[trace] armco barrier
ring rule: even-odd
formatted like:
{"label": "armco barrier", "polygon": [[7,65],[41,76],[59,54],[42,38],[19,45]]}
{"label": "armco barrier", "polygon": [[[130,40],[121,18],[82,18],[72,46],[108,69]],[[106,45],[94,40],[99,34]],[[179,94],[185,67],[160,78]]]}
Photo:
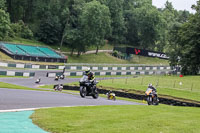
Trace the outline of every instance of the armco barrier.
{"label": "armco barrier", "polygon": [[[198,101],[187,100],[187,99],[176,98],[172,99],[174,98],[168,98],[160,97],[159,95],[159,103],[170,105],[177,106],[185,106],[196,107],[200,107],[200,102]],[[112,91],[117,95],[115,96],[121,97],[135,99],[140,100],[144,100],[146,99],[144,95],[130,93],[117,91]],[[77,86],[64,86],[63,89],[66,90],[74,90],[79,91],[79,87]],[[110,90],[102,89],[98,89],[99,93],[101,94],[105,94]]]}
{"label": "armco barrier", "polygon": [[[104,75],[108,76],[111,75],[109,76],[114,75],[164,75],[169,73],[171,71],[163,70],[145,71],[141,70],[143,71],[135,70],[137,71],[131,70],[133,71],[96,71],[93,73],[97,76],[106,76]],[[64,75],[67,76],[82,76],[84,72],[80,72],[82,71],[78,72],[65,72]],[[63,73],[61,72],[48,72],[47,75],[47,77],[55,77],[56,75],[60,75]]]}
{"label": "armco barrier", "polygon": [[35,76],[35,72],[22,72],[8,71],[0,71],[0,75],[9,76],[19,76],[30,77],[34,77]]}
{"label": "armco barrier", "polygon": [[[90,64],[88,66],[76,65],[77,66],[73,65],[60,66],[56,65],[40,65],[32,64],[12,63],[0,62],[0,66],[3,67],[7,67],[24,68],[41,69],[58,69],[63,70],[65,68],[67,70],[86,70],[89,66],[91,70],[96,71],[102,70],[105,71],[109,71],[107,70],[114,71],[119,70],[123,71],[134,70],[171,70],[171,67],[169,66],[150,66],[138,65],[130,66],[129,64],[127,67],[125,63],[125,66],[108,66],[110,65],[104,66],[98,66]],[[115,65],[117,64],[112,64]]]}

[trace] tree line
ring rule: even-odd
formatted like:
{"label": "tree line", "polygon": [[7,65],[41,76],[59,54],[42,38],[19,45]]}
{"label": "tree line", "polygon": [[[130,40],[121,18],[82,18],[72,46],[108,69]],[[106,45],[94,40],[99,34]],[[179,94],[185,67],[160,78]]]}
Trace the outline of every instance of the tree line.
{"label": "tree line", "polygon": [[[195,14],[191,14],[187,11],[178,11],[173,8],[172,3],[167,1],[164,8],[160,9],[152,5],[152,0],[0,0],[0,40],[5,40],[9,38],[19,37],[38,40],[50,45],[64,46],[70,47],[72,55],[75,50],[78,51],[79,55],[87,50],[91,46],[96,46],[96,51],[107,42],[111,44],[120,45],[126,44],[127,45],[150,50],[154,50],[167,53],[170,55],[171,65],[180,65],[184,66],[182,70],[189,74],[193,73],[192,69],[196,69],[195,75],[199,69],[199,61],[196,57],[199,53],[198,34],[199,2],[192,8],[197,11]],[[193,62],[190,61],[194,58]]]}

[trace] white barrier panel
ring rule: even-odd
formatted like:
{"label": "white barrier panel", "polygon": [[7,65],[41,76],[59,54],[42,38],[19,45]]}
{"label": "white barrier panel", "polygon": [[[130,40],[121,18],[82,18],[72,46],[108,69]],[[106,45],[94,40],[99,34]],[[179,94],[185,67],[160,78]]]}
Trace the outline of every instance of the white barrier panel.
{"label": "white barrier panel", "polygon": [[126,75],[126,72],[121,72],[121,75]]}
{"label": "white barrier panel", "polygon": [[13,71],[7,71],[7,76],[15,76],[15,72]]}
{"label": "white barrier panel", "polygon": [[157,67],[153,67],[153,70],[157,70]]}
{"label": "white barrier panel", "polygon": [[137,73],[135,72],[131,72],[131,75],[135,75]]}
{"label": "white barrier panel", "polygon": [[126,70],[126,67],[122,67],[122,70]]}
{"label": "white barrier panel", "polygon": [[16,68],[24,68],[26,66],[23,64],[16,64]]}
{"label": "white barrier panel", "polygon": [[76,70],[77,69],[76,66],[71,66],[71,70]]}
{"label": "white barrier panel", "polygon": [[78,76],[82,76],[83,74],[83,72],[77,72],[76,75]]}
{"label": "white barrier panel", "polygon": [[116,72],[111,72],[111,75],[116,75]]}
{"label": "white barrier panel", "polygon": [[103,70],[108,70],[108,67],[103,67]]}
{"label": "white barrier panel", "polygon": [[145,75],[145,73],[146,72],[142,71],[141,70],[140,75]]}
{"label": "white barrier panel", "polygon": [[113,67],[112,70],[117,70],[117,67]]}
{"label": "white barrier panel", "polygon": [[146,70],[150,70],[150,67],[146,67]]}
{"label": "white barrier panel", "polygon": [[32,65],[32,68],[35,69],[39,69],[40,65]]}
{"label": "white barrier panel", "polygon": [[0,66],[4,67],[8,67],[8,63],[0,63]]}
{"label": "white barrier panel", "polygon": [[56,73],[50,73],[49,72],[48,77],[55,77],[56,75]]}
{"label": "white barrier panel", "polygon": [[130,67],[130,70],[135,70],[135,67]]}
{"label": "white barrier panel", "polygon": [[104,75],[102,76],[106,75],[106,72],[100,72],[100,76],[101,76]]}
{"label": "white barrier panel", "polygon": [[29,77],[30,73],[25,73],[27,72],[23,73],[23,76],[28,77]]}
{"label": "white barrier panel", "polygon": [[59,66],[58,69],[64,69],[66,67],[64,66]]}
{"label": "white barrier panel", "polygon": [[82,70],[86,70],[88,67],[83,66],[82,69]]}
{"label": "white barrier panel", "polygon": [[92,70],[98,70],[98,67],[92,67]]}
{"label": "white barrier panel", "polygon": [[142,67],[138,67],[138,70],[142,70]]}

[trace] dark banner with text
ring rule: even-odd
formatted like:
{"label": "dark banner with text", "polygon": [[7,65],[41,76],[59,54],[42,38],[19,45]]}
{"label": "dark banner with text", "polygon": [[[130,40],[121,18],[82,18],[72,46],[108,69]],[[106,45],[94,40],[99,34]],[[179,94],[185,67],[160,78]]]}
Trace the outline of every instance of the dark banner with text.
{"label": "dark banner with text", "polygon": [[155,57],[163,59],[169,59],[169,58],[165,53],[152,51],[140,49],[128,47],[124,48],[119,47],[115,47],[114,50],[121,51],[119,52],[125,53],[129,55],[129,54],[133,54],[138,55],[150,57]]}

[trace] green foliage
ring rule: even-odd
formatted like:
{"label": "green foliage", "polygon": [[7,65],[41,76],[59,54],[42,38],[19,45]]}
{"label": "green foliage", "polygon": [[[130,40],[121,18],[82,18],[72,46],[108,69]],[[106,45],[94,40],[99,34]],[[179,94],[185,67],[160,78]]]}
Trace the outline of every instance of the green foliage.
{"label": "green foliage", "polygon": [[[198,11],[188,19],[190,20],[186,22],[182,25],[178,27],[175,26],[174,29],[175,32],[172,32],[171,40],[172,40],[173,48],[170,52],[172,56],[174,56],[175,57],[171,58],[171,62],[173,65],[177,64],[182,66],[182,73],[186,75],[195,75],[199,73],[200,69],[200,56],[199,58],[200,52],[200,34],[199,36],[200,24],[199,20],[200,18],[200,13]],[[199,1],[198,4],[193,8],[198,9],[199,9],[200,5]],[[179,55],[179,60],[178,58]]]}
{"label": "green foliage", "polygon": [[6,38],[6,36],[7,38],[10,31],[10,23],[9,14],[4,11],[5,10],[0,9],[0,40],[2,40]]}
{"label": "green foliage", "polygon": [[107,0],[107,1],[111,16],[111,21],[112,33],[110,37],[109,36],[109,40],[110,42],[115,44],[119,44],[125,41],[125,37],[124,36],[126,32],[125,21],[124,22],[123,11],[123,4],[124,0]]}
{"label": "green foliage", "polygon": [[33,37],[33,33],[25,23],[21,20],[17,23],[12,23],[11,26],[12,32],[11,30],[10,36],[13,37],[19,37],[27,39],[32,39]]}
{"label": "green foliage", "polygon": [[90,45],[94,45],[97,47],[97,51],[98,53],[98,48],[105,44],[105,40],[109,35],[111,31],[111,22],[109,8],[106,6],[101,4],[97,1],[95,0],[93,1],[88,3],[84,6],[82,14],[80,18],[81,20],[81,27],[83,31],[84,40],[82,41],[86,44]]}
{"label": "green foliage", "polygon": [[60,41],[61,35],[61,24],[59,22],[59,18],[56,16],[54,16],[50,13],[52,12],[46,12],[46,13],[43,17],[40,23],[40,27],[38,32],[37,35],[38,39],[43,42],[49,44],[56,44]]}
{"label": "green foliage", "polygon": [[0,9],[5,10],[7,9],[6,6],[5,2],[6,4],[6,1],[4,0],[0,0]]}

